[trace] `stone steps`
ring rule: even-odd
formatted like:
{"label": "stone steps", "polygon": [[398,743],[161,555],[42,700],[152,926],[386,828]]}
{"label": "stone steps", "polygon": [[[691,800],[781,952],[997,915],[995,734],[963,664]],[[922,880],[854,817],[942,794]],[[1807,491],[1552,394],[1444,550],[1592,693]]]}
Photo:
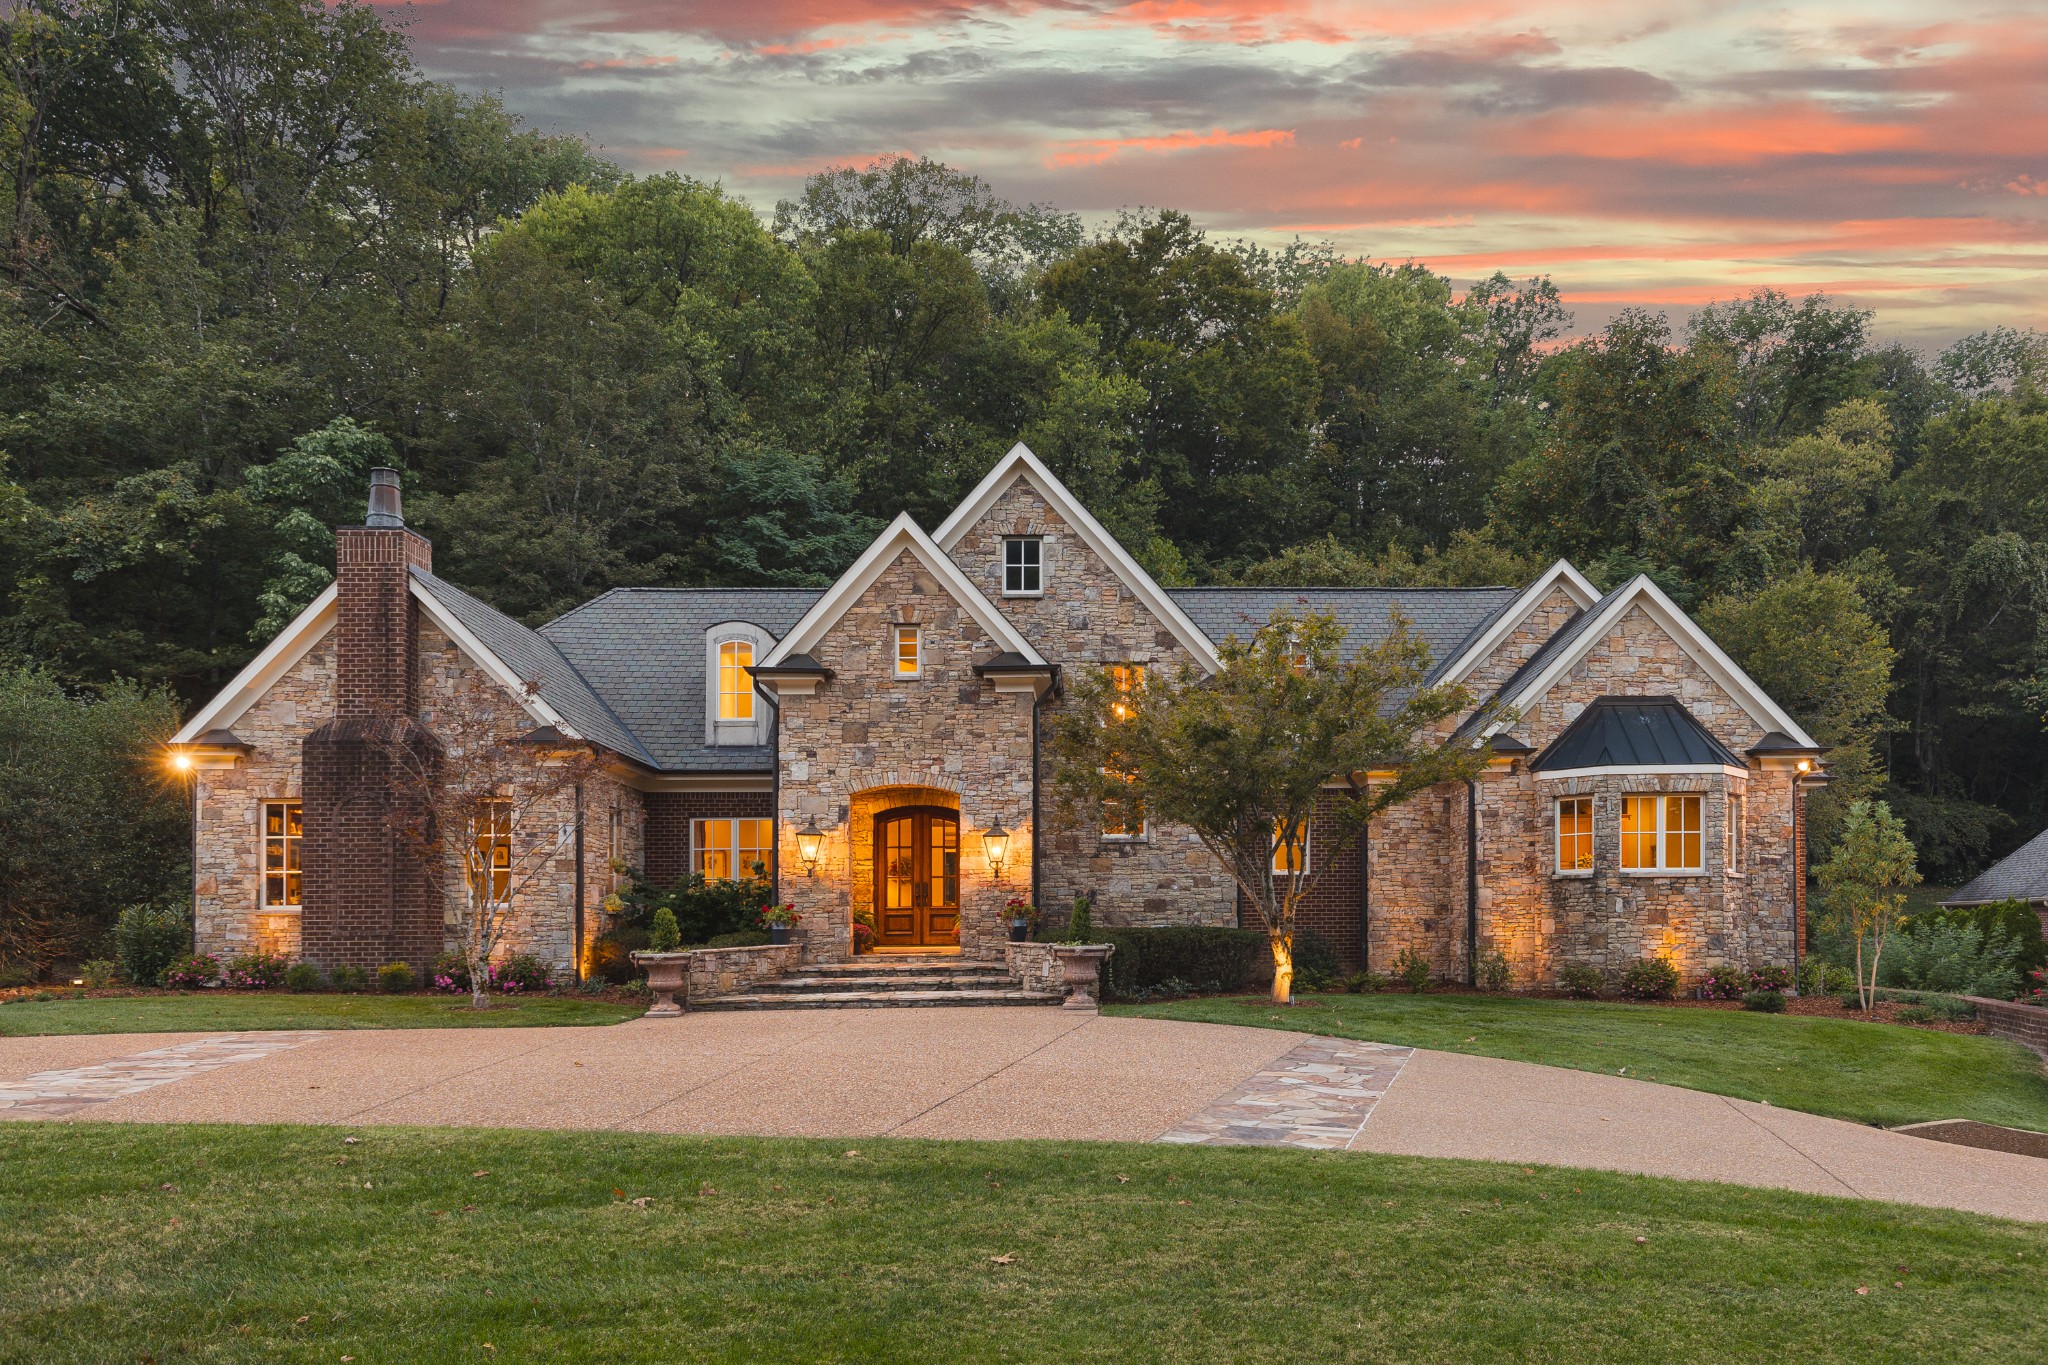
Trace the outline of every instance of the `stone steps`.
{"label": "stone steps", "polygon": [[872,973],[825,976],[813,974],[786,977],[757,982],[753,988],[756,993],[805,993],[815,991],[951,991],[1006,989],[1014,988],[1015,980],[1006,973],[998,971],[970,974],[944,975],[921,973],[886,974]]}
{"label": "stone steps", "polygon": [[989,1005],[1059,1005],[1064,994],[1027,991],[1000,965],[936,955],[910,958],[868,957],[849,963],[808,965],[793,975],[756,982],[744,993],[691,1002],[691,1010],[822,1009]]}
{"label": "stone steps", "polygon": [[894,990],[841,991],[815,990],[805,993],[755,993],[726,996],[689,1004],[692,1011],[791,1009],[826,1009],[937,1006],[1059,1005],[1064,998],[1057,994],[1026,991],[1013,985],[1010,989]]}

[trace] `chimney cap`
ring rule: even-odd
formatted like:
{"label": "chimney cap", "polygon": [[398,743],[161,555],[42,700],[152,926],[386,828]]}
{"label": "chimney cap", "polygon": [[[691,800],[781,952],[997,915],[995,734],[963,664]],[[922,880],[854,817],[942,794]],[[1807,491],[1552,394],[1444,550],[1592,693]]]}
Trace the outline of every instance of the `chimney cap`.
{"label": "chimney cap", "polygon": [[380,528],[404,528],[399,470],[387,467],[375,467],[370,470],[369,501],[365,526]]}

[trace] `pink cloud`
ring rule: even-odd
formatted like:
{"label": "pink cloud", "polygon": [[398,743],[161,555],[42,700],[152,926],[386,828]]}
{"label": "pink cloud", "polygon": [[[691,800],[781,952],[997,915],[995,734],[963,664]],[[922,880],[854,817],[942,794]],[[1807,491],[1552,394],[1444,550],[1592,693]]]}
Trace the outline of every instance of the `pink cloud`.
{"label": "pink cloud", "polygon": [[1220,127],[1205,133],[1182,131],[1164,135],[1095,139],[1080,139],[1063,142],[1047,160],[1050,166],[1086,166],[1100,164],[1128,151],[1167,153],[1200,148],[1229,147],[1267,148],[1293,145],[1295,135],[1293,130],[1269,129],[1229,132]]}

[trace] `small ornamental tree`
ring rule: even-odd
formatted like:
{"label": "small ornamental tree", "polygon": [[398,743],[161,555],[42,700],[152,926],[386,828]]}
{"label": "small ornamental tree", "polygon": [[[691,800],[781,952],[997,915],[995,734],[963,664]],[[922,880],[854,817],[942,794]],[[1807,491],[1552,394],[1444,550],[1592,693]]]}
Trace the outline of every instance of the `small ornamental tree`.
{"label": "small ornamental tree", "polygon": [[1855,941],[1857,988],[1863,1012],[1869,1013],[1875,1001],[1879,965],[1888,934],[1902,921],[1906,896],[1903,889],[1920,883],[1914,848],[1901,821],[1884,802],[1857,801],[1849,807],[1830,858],[1815,870],[1823,891],[1827,919],[1849,933]]}
{"label": "small ornamental tree", "polygon": [[[1082,673],[1050,731],[1058,790],[1081,820],[1109,810],[1126,828],[1140,828],[1147,818],[1184,825],[1222,862],[1263,920],[1274,962],[1273,1001],[1291,1002],[1296,914],[1300,904],[1375,816],[1435,784],[1468,779],[1484,769],[1488,750],[1466,739],[1443,739],[1441,723],[1463,713],[1472,702],[1463,688],[1426,686],[1429,650],[1398,617],[1390,637],[1343,658],[1344,631],[1329,613],[1297,614],[1282,610],[1244,642],[1233,635],[1220,646],[1221,670],[1209,676],[1187,663],[1167,674],[1141,677],[1128,667]],[[1276,849],[1300,848],[1321,794],[1334,781],[1349,795],[1322,827],[1311,859],[1276,855]]]}
{"label": "small ornamental tree", "polygon": [[389,770],[391,826],[395,838],[427,868],[426,885],[458,940],[476,1009],[490,1008],[490,967],[523,890],[568,848],[574,826],[560,817],[575,788],[598,771],[603,758],[592,746],[548,730],[522,731],[508,726],[503,696],[475,688],[435,703],[433,745],[390,741],[382,746]]}

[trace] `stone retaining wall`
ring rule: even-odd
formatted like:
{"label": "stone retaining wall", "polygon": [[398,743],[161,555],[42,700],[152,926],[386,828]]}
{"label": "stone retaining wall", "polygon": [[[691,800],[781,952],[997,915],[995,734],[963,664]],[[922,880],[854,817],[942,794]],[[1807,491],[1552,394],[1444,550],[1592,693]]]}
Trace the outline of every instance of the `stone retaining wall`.
{"label": "stone retaining wall", "polygon": [[1966,995],[1965,999],[1975,1006],[1989,1034],[2021,1043],[2048,1058],[2048,1008]]}
{"label": "stone retaining wall", "polygon": [[1022,989],[1039,992],[1064,992],[1064,975],[1050,943],[1034,942],[1007,942],[1005,946],[1006,969],[1020,982]]}
{"label": "stone retaining wall", "polygon": [[695,949],[689,953],[685,966],[686,999],[692,1003],[730,995],[747,993],[754,984],[787,974],[799,961],[800,945],[788,944]]}

